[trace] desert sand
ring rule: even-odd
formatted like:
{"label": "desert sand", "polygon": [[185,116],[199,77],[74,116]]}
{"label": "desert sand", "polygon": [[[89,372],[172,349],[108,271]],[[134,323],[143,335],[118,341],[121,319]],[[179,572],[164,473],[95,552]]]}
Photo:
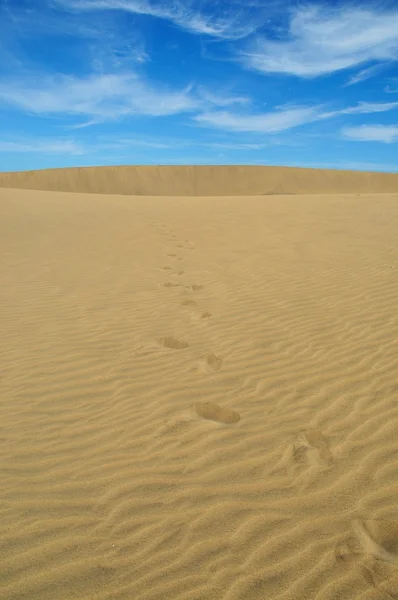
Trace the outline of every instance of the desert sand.
{"label": "desert sand", "polygon": [[23,174],[0,174],[1,335],[0,340],[0,598],[6,600],[384,600],[398,595],[398,175],[273,169],[269,171],[221,168],[219,181],[216,168],[139,168],[71,169]]}

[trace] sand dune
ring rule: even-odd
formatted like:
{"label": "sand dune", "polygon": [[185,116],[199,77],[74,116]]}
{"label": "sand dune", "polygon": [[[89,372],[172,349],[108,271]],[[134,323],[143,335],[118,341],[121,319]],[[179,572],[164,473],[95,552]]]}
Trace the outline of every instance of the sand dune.
{"label": "sand dune", "polygon": [[[240,197],[148,197],[2,189],[0,193],[1,321],[0,354],[1,441],[0,476],[0,598],[6,600],[379,600],[397,597],[398,584],[398,245],[398,193]],[[32,175],[32,182],[95,191],[94,178],[78,179],[81,171]],[[180,182],[164,176],[165,188],[193,186],[194,178]],[[106,169],[103,176],[104,191],[117,184]],[[372,179],[392,186],[393,176]],[[20,175],[12,183],[30,183]],[[161,190],[160,176],[151,189]]]}
{"label": "sand dune", "polygon": [[398,188],[398,174],[388,173],[374,173],[279,167],[244,166],[117,166],[115,167],[98,167],[55,169],[14,173],[0,173],[0,187],[105,194],[172,196],[229,196],[279,194],[355,193],[381,193],[396,192]]}

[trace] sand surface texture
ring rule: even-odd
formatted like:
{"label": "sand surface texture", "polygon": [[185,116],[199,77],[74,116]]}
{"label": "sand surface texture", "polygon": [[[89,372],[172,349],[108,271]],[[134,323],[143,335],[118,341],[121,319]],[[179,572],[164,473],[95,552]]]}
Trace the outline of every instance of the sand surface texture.
{"label": "sand surface texture", "polygon": [[254,197],[160,197],[1,189],[0,194],[1,325],[0,348],[0,596],[1,600],[389,600],[398,594],[398,194],[269,195]]}

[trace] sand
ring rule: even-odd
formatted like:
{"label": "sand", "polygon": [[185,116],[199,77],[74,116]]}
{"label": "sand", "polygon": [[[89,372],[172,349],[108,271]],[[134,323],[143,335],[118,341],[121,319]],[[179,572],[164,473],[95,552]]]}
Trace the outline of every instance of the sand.
{"label": "sand", "polygon": [[0,598],[7,600],[382,600],[398,596],[398,188],[395,193],[347,193],[296,195],[161,197],[11,189],[0,189],[1,330],[0,343]]}
{"label": "sand", "polygon": [[92,167],[55,169],[21,172],[0,173],[0,187],[88,193],[157,196],[226,196],[329,193],[396,193],[398,189],[398,173],[372,173],[348,171],[260,166],[111,166],[102,168]]}

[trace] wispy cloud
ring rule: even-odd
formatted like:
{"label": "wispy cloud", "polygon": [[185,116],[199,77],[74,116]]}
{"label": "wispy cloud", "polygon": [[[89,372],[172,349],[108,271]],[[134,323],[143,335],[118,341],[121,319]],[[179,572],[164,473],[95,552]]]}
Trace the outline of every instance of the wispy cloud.
{"label": "wispy cloud", "polygon": [[362,102],[355,106],[343,108],[338,110],[326,110],[323,106],[284,108],[260,114],[242,114],[225,111],[209,111],[195,116],[194,120],[202,126],[230,131],[276,134],[299,126],[317,121],[335,118],[351,114],[367,114],[385,112],[398,108],[398,102],[388,103],[374,103]]}
{"label": "wispy cloud", "polygon": [[253,150],[260,150],[266,148],[268,144],[244,143],[245,142],[239,143],[238,142],[234,143],[209,142],[201,145],[218,150],[231,150],[235,151],[248,150],[248,151]]}
{"label": "wispy cloud", "polygon": [[80,155],[85,154],[85,149],[79,144],[70,140],[61,141],[53,140],[42,140],[33,139],[29,140],[12,140],[8,141],[6,140],[0,141],[0,152],[11,153],[33,153],[38,152],[42,154]]}
{"label": "wispy cloud", "polygon": [[398,87],[394,85],[387,85],[386,87],[385,85],[384,91],[385,93],[392,94],[398,93]]}
{"label": "wispy cloud", "polygon": [[265,73],[280,73],[309,78],[332,73],[359,66],[371,61],[393,61],[398,59],[398,9],[387,11],[381,9],[359,8],[350,6],[333,8],[316,5],[296,8],[291,11],[288,29],[277,40],[261,36],[251,43],[240,56],[240,60],[246,67]]}
{"label": "wispy cloud", "polygon": [[243,105],[250,104],[251,100],[248,96],[242,96],[230,95],[224,92],[220,92],[216,90],[210,90],[202,86],[198,86],[197,92],[199,96],[206,104],[215,106],[224,107],[238,104]]}
{"label": "wispy cloud", "polygon": [[0,83],[0,103],[9,105],[36,114],[51,114],[60,113],[64,115],[76,115],[88,117],[95,120],[112,119],[127,115],[165,116],[195,110],[199,104],[192,94],[190,88],[179,91],[171,91],[165,88],[151,85],[135,75],[114,75],[94,75],[84,78],[62,75],[55,77],[37,77],[28,81],[8,80]]}
{"label": "wispy cloud", "polygon": [[172,115],[218,107],[250,104],[250,98],[226,93],[191,84],[180,90],[176,90],[146,81],[143,77],[133,74],[99,74],[95,73],[85,77],[81,77],[61,75],[52,77],[48,76],[24,77],[3,80],[0,84],[0,105],[7,105],[34,114],[84,117],[88,120],[82,123],[68,125],[69,129],[79,129],[121,117],[141,115],[155,117]]}
{"label": "wispy cloud", "polygon": [[196,122],[203,126],[230,131],[241,132],[272,133],[277,133],[317,120],[320,116],[320,111],[315,107],[313,108],[295,108],[260,114],[248,115],[234,113],[223,111],[205,112],[193,118]]}
{"label": "wispy cloud", "polygon": [[347,127],[342,129],[342,134],[344,138],[356,141],[389,143],[398,142],[398,126],[394,125],[364,125],[357,127]]}
{"label": "wispy cloud", "polygon": [[191,0],[62,0],[54,0],[60,5],[67,9],[74,11],[118,10],[136,14],[147,15],[166,20],[187,31],[216,38],[234,40],[243,38],[251,34],[259,28],[264,21],[258,11],[254,15],[249,1],[246,9],[240,0],[230,0],[221,4],[210,0],[204,0],[200,2]]}
{"label": "wispy cloud", "polygon": [[387,112],[398,108],[398,102],[381,103],[359,102],[357,106],[351,107],[346,108],[339,111],[340,114],[370,114],[374,113]]}
{"label": "wispy cloud", "polygon": [[384,63],[380,63],[382,64],[375,65],[362,69],[350,78],[345,85],[348,86],[355,85],[362,82],[367,80],[377,75],[386,68],[387,65]]}

